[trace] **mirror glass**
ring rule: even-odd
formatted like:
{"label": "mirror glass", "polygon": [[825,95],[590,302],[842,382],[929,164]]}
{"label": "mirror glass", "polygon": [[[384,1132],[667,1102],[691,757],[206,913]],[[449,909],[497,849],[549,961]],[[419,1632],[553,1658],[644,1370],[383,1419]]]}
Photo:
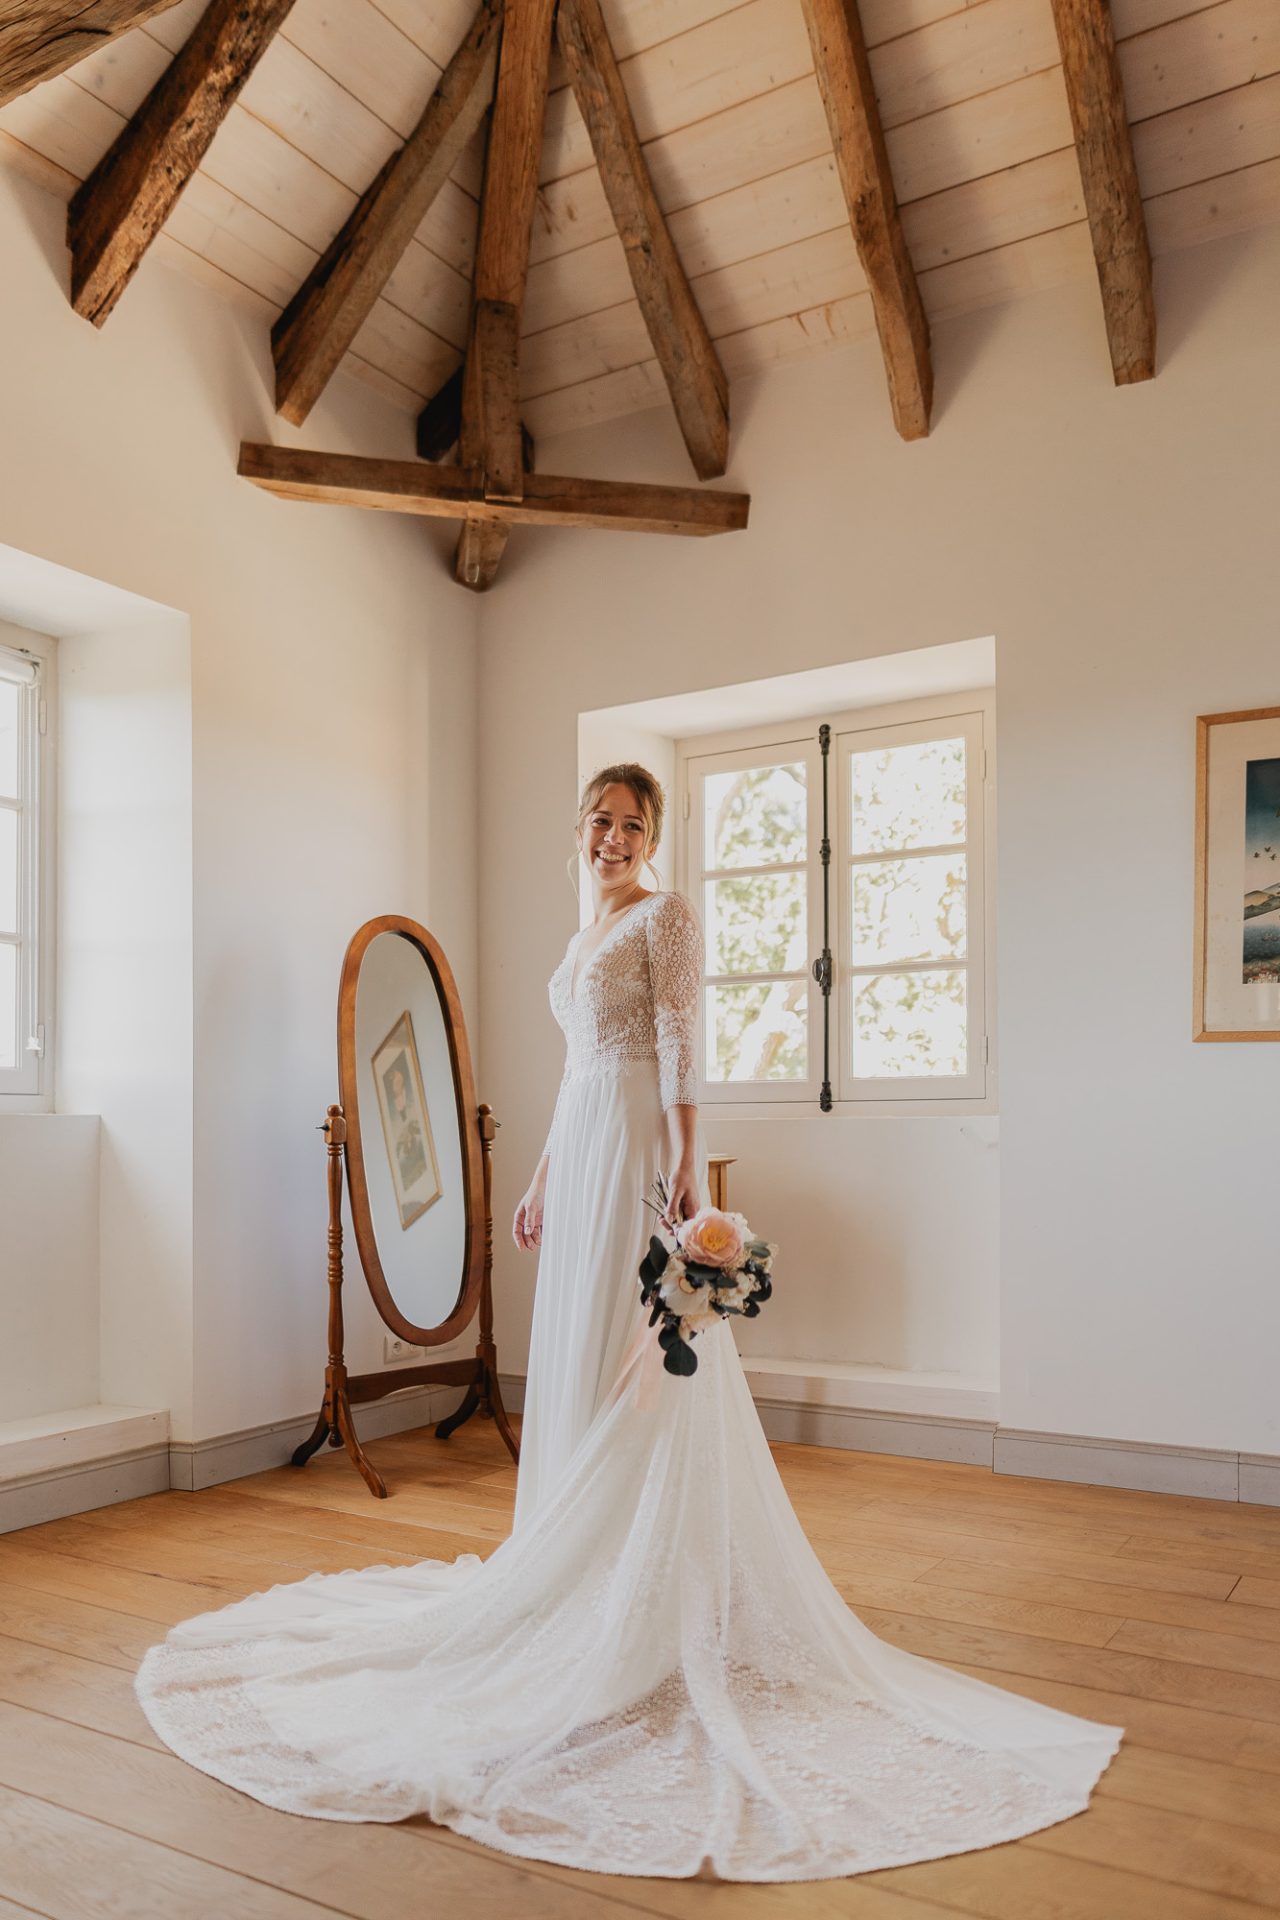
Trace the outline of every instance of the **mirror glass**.
{"label": "mirror glass", "polygon": [[458,1305],[464,1278],[466,1215],[462,1143],[444,1007],[433,974],[417,945],[396,931],[383,931],[372,940],[360,964],[355,1003],[355,1045],[360,1135],[370,1212],[380,1262],[395,1306],[412,1324],[427,1331],[443,1323]]}

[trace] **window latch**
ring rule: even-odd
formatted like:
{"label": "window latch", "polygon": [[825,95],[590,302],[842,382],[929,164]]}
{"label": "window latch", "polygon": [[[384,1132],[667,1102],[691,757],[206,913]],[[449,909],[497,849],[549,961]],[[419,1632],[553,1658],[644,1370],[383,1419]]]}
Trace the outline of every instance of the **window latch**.
{"label": "window latch", "polygon": [[45,1029],[43,1024],[37,1026],[34,1033],[26,1042],[26,1051],[43,1058],[45,1050]]}

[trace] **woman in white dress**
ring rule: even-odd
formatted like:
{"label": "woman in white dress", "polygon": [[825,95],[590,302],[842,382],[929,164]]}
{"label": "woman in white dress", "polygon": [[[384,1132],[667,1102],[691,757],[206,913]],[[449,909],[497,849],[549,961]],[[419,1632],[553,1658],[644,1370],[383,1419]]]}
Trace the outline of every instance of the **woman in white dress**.
{"label": "woman in white dress", "polygon": [[640,885],[662,829],[662,790],[647,771],[628,762],[595,775],[583,795],[577,840],[591,877],[596,918],[572,939],[550,982],[551,1005],[567,1039],[566,1065],[543,1158],[512,1223],[517,1245],[540,1250],[513,1533],[490,1555],[308,1575],[179,1624],[144,1657],[135,1686],[153,1728],[190,1763],[277,1808],[326,1819],[388,1822],[419,1813],[506,1852],[585,1869],[639,1875],[781,1881],[837,1877],[985,1847],[1038,1830],[1082,1810],[1124,1733],[997,1688],[881,1641],[842,1601],[798,1525],[762,1432],[728,1321],[697,1335],[695,1375],[667,1374],[641,1302],[637,1268],[653,1222],[643,1203],[656,1173],[669,1175],[673,1219],[709,1201],[693,1042],[702,963],[701,925],[684,897]]}

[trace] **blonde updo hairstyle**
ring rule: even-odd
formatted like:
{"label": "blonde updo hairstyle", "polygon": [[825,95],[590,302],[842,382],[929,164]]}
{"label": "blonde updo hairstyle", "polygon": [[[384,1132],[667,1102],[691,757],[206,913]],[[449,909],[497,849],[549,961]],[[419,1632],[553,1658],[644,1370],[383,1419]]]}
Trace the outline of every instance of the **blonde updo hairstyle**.
{"label": "blonde updo hairstyle", "polygon": [[[665,804],[664,790],[654,775],[640,763],[625,762],[604,766],[591,775],[582,789],[576,826],[577,833],[581,834],[586,821],[609,787],[615,784],[624,784],[631,789],[646,828],[644,864],[650,867],[656,882],[661,883],[660,876],[653,865],[652,856],[661,841]],[[568,859],[568,870],[572,882],[583,851],[579,844],[577,852]]]}

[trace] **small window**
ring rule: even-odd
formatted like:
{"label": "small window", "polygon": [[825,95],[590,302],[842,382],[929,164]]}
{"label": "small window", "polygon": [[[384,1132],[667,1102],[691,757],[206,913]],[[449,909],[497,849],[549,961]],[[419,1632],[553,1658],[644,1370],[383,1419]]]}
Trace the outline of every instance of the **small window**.
{"label": "small window", "polygon": [[51,876],[47,869],[51,822],[46,742],[48,711],[47,686],[52,660],[52,645],[45,652],[0,645],[0,1095],[37,1096],[46,1090],[45,1049],[48,980],[51,969]]}
{"label": "small window", "polygon": [[[732,736],[681,741],[679,751],[685,786],[687,890],[701,911],[707,948],[701,1015],[702,1102],[815,1103],[863,1112],[880,1105],[954,1112],[951,1102],[985,1103],[989,1098],[987,1018],[990,961],[986,770],[992,701],[977,693],[951,711],[940,699],[877,712],[842,713]],[[831,954],[831,989],[825,1006],[820,982],[824,944]],[[825,770],[818,734],[829,728]]]}

